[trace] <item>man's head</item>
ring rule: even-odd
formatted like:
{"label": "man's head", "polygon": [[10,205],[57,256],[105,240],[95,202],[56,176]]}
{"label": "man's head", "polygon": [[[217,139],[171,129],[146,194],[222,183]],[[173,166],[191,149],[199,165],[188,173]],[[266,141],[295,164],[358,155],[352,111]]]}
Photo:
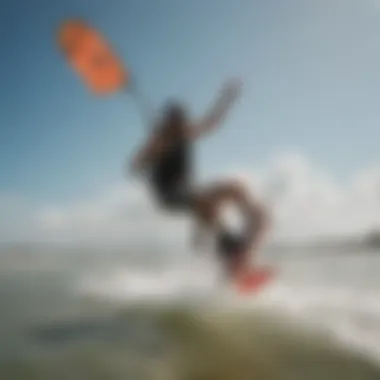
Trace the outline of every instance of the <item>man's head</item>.
{"label": "man's head", "polygon": [[176,137],[181,135],[184,131],[186,127],[188,118],[187,111],[184,105],[179,102],[173,101],[167,103],[164,107],[163,112],[163,126],[164,132],[171,136]]}

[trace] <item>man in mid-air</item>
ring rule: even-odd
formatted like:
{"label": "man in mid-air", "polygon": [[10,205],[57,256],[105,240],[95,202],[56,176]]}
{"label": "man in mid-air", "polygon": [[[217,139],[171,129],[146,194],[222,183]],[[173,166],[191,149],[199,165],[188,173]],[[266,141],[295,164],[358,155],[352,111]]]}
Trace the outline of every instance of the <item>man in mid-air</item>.
{"label": "man in mid-air", "polygon": [[[152,133],[137,153],[132,162],[132,171],[137,172],[143,172],[149,184],[157,203],[164,209],[172,212],[181,211],[189,213],[196,220],[197,231],[214,231],[216,235],[219,254],[231,275],[247,263],[249,253],[257,251],[267,228],[267,214],[261,205],[249,195],[247,189],[241,184],[235,181],[227,181],[211,184],[205,188],[198,188],[194,186],[192,175],[192,148],[195,141],[216,130],[222,123],[228,111],[239,96],[241,88],[240,82],[231,79],[223,87],[220,95],[213,107],[201,120],[191,121],[183,104],[175,102],[167,104],[163,111],[163,116],[160,120],[156,120]],[[241,235],[229,233],[222,224],[220,215],[221,205],[226,202],[232,202],[238,206],[246,222],[245,230]],[[201,234],[197,233],[195,242],[201,243]]]}

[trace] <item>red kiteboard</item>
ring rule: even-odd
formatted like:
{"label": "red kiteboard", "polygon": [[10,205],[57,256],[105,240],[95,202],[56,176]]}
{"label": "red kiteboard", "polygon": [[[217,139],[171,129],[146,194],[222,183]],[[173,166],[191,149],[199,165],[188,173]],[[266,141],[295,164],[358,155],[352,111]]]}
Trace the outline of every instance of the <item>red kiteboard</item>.
{"label": "red kiteboard", "polygon": [[228,270],[233,287],[240,293],[245,294],[249,294],[256,293],[268,284],[274,277],[275,273],[274,269],[268,266],[251,266],[249,263],[249,259],[250,255],[246,252],[242,252],[234,255],[233,259],[228,263]]}
{"label": "red kiteboard", "polygon": [[255,293],[261,290],[265,286],[273,279],[274,275],[274,270],[269,267],[255,267],[257,268],[241,269],[234,277],[233,282],[235,287],[239,293],[247,294],[248,293]]}

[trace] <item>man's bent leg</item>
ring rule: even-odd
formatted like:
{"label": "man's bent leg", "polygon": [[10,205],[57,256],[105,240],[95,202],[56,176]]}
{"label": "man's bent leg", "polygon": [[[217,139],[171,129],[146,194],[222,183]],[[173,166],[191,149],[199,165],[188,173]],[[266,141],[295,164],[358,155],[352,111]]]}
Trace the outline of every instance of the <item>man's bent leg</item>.
{"label": "man's bent leg", "polygon": [[245,187],[238,182],[233,181],[216,184],[208,188],[205,192],[198,195],[197,208],[197,212],[207,221],[214,224],[218,222],[218,212],[223,202],[232,202],[238,205],[243,215],[245,215],[248,221],[246,233],[247,241],[247,250],[251,250],[256,251],[259,247],[263,239],[268,228],[268,215],[263,206],[260,205],[251,198],[248,194]]}

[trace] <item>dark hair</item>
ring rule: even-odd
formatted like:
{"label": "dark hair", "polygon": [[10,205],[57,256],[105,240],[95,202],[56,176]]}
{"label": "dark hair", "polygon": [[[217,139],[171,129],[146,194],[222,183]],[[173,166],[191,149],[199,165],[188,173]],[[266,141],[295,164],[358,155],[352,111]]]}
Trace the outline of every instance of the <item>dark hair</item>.
{"label": "dark hair", "polygon": [[170,101],[165,104],[163,108],[163,117],[162,122],[163,120],[164,129],[171,132],[176,132],[181,130],[185,127],[188,116],[186,108],[183,104],[177,101]]}
{"label": "dark hair", "polygon": [[182,102],[172,100],[165,103],[165,104],[163,108],[163,113],[164,119],[169,120],[173,120],[186,119],[187,115],[187,111],[186,108]]}

